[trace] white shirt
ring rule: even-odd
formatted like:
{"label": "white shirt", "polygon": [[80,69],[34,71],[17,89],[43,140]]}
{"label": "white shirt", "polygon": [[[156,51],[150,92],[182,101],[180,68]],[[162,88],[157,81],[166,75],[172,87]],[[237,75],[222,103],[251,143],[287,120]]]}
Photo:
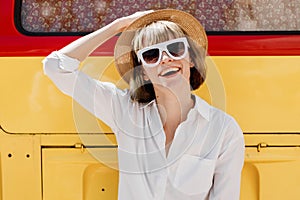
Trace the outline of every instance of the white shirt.
{"label": "white shirt", "polygon": [[211,199],[239,200],[241,171],[244,163],[244,139],[241,129],[233,118],[222,111],[211,106],[195,95],[195,106],[190,111],[186,120],[177,127],[174,138],[167,156],[165,152],[165,136],[155,100],[145,105],[132,101],[128,90],[120,90],[113,84],[98,81],[78,70],[79,61],[58,52],[54,52],[43,60],[45,74],[49,77],[62,92],[70,96],[90,112],[110,126],[116,136],[118,144],[119,172],[119,200],[194,200]]}

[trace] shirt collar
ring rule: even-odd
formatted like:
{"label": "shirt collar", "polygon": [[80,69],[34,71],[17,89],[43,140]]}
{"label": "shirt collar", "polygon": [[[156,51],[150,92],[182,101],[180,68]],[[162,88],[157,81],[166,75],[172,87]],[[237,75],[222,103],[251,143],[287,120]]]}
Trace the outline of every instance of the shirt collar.
{"label": "shirt collar", "polygon": [[141,104],[140,109],[143,109],[147,107],[155,102],[155,99],[147,103],[143,104]]}
{"label": "shirt collar", "polygon": [[[196,95],[192,95],[192,96],[195,101],[195,105],[193,109],[196,109],[200,115],[208,121],[210,120],[210,105],[205,101],[203,99]],[[154,103],[155,103],[155,100],[153,100],[148,103],[144,104],[140,106],[140,109],[143,109],[149,106]]]}
{"label": "shirt collar", "polygon": [[193,95],[193,96],[195,100],[195,104],[194,109],[196,109],[200,115],[206,119],[208,122],[210,119],[210,107],[211,107],[208,103],[198,96],[197,95]]}

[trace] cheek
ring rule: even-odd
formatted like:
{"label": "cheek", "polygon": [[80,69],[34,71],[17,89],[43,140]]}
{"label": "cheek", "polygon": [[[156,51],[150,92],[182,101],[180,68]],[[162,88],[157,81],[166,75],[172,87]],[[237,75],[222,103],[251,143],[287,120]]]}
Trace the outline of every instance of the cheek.
{"label": "cheek", "polygon": [[188,82],[190,78],[190,68],[186,68],[186,69],[183,75]]}
{"label": "cheek", "polygon": [[184,64],[183,71],[183,76],[187,79],[191,78],[190,77],[190,69],[192,66],[192,64],[190,62],[186,61],[186,62],[182,64]]}
{"label": "cheek", "polygon": [[154,68],[144,68],[144,70],[145,76],[146,76],[151,80],[155,79],[157,76],[157,71],[156,67],[152,67]]}

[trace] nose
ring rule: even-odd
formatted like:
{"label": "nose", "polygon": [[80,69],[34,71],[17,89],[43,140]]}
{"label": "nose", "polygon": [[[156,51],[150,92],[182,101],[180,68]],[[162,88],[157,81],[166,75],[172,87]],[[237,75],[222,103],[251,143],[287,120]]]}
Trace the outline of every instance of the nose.
{"label": "nose", "polygon": [[164,50],[162,53],[161,64],[165,64],[165,63],[173,61],[173,59],[169,57],[169,56]]}

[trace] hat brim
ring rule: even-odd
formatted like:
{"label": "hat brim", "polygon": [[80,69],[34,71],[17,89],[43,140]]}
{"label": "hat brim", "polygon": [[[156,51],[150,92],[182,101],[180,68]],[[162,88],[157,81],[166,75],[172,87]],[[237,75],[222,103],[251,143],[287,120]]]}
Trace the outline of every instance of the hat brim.
{"label": "hat brim", "polygon": [[132,41],[135,34],[135,31],[155,21],[163,20],[170,21],[175,23],[185,32],[187,36],[191,39],[200,47],[207,51],[207,38],[205,30],[198,20],[191,15],[185,12],[179,10],[169,9],[164,9],[162,10],[158,10],[147,14],[139,18],[134,21],[122,32],[117,41],[114,49],[115,65],[121,77],[128,83],[130,78],[130,72],[134,66],[131,54],[132,48]]}

